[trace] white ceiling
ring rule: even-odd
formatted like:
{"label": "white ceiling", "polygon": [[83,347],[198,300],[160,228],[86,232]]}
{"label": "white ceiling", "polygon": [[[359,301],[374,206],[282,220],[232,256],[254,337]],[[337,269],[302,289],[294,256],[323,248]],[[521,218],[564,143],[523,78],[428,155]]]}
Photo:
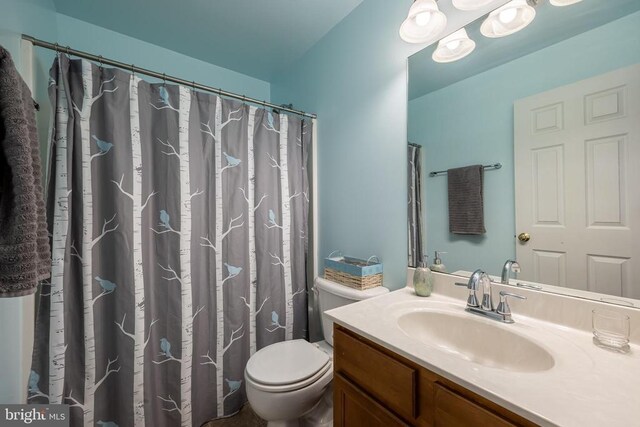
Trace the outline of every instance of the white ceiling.
{"label": "white ceiling", "polygon": [[58,12],[207,62],[267,81],[298,59],[356,7],[360,4],[362,0],[106,0],[102,1],[84,0],[53,0]]}

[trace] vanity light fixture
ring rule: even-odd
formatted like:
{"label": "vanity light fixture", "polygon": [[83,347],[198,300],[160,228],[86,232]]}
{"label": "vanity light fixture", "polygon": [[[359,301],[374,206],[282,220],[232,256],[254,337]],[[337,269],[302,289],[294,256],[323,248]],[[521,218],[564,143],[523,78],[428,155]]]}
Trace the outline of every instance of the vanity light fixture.
{"label": "vanity light fixture", "polygon": [[527,0],[513,0],[490,13],[486,20],[482,23],[480,31],[485,36],[491,38],[495,38],[507,36],[521,30],[531,23],[535,17],[536,13],[534,8],[529,4]]}
{"label": "vanity light fixture", "polygon": [[463,28],[440,40],[436,49],[432,55],[432,59],[436,62],[445,63],[456,61],[467,56],[474,50],[476,45],[474,41],[469,38],[465,29]]}
{"label": "vanity light fixture", "polygon": [[409,43],[424,43],[438,36],[445,28],[447,21],[446,16],[439,10],[435,0],[415,0],[410,9],[407,17],[402,24],[399,31],[400,37],[405,41]]}
{"label": "vanity light fixture", "polygon": [[575,4],[583,0],[550,0],[550,4],[554,6],[558,6],[562,7],[563,6],[567,6]]}
{"label": "vanity light fixture", "polygon": [[[458,9],[464,11],[469,11],[476,10],[485,6],[489,4],[495,0],[452,0],[453,6]],[[581,0],[576,0],[579,1]]]}

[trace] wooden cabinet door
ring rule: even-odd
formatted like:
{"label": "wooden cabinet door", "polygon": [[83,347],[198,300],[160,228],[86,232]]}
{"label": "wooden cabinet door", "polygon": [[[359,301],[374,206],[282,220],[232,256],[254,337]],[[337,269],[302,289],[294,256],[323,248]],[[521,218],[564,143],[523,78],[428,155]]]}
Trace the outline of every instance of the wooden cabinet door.
{"label": "wooden cabinet door", "polygon": [[377,349],[370,344],[337,328],[334,332],[334,371],[348,379],[383,405],[407,421],[414,420],[417,414],[417,400],[416,391],[418,370],[390,355]]}
{"label": "wooden cabinet door", "polygon": [[516,425],[495,414],[439,384],[435,382],[435,406],[434,427],[515,427]]}
{"label": "wooden cabinet door", "polygon": [[339,374],[334,376],[334,427],[385,427],[408,426],[406,424]]}

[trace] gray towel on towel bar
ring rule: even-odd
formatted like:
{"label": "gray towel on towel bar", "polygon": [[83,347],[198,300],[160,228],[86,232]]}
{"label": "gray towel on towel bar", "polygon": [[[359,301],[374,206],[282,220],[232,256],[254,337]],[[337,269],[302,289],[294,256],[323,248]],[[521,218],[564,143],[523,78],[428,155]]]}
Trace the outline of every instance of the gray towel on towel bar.
{"label": "gray towel on towel bar", "polygon": [[484,225],[483,200],[483,174],[484,170],[482,165],[475,165],[471,166],[452,169],[447,170],[448,180],[449,229],[450,233],[461,234],[480,235],[486,232]]}

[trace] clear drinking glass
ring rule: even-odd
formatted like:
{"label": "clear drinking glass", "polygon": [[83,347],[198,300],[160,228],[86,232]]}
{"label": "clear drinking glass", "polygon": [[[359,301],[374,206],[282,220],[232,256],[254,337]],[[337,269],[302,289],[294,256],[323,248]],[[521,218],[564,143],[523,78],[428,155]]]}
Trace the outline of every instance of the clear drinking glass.
{"label": "clear drinking glass", "polygon": [[616,351],[625,353],[629,351],[630,317],[621,313],[612,310],[602,309],[593,309],[592,314],[593,339],[594,345]]}

